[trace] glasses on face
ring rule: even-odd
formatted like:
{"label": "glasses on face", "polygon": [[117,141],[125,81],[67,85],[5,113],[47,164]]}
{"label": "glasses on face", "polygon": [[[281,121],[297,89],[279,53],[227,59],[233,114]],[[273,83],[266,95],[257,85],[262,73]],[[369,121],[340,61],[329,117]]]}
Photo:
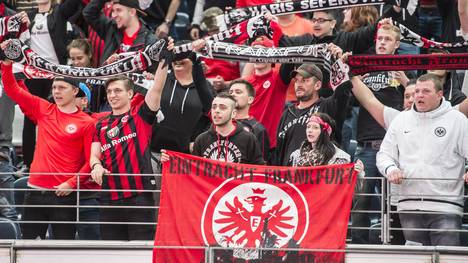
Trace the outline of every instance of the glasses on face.
{"label": "glasses on face", "polygon": [[313,23],[317,23],[322,24],[326,22],[332,21],[333,19],[317,18],[312,18],[311,21]]}

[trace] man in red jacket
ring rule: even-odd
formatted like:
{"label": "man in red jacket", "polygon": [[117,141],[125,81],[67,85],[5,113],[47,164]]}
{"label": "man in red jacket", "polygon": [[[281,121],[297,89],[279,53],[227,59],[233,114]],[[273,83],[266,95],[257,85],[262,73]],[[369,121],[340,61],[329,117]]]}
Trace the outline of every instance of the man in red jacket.
{"label": "man in red jacket", "polygon": [[[93,119],[76,106],[75,98],[80,91],[77,80],[65,78],[55,78],[52,87],[52,93],[55,104],[30,94],[27,90],[20,87],[13,76],[11,61],[4,61],[2,68],[2,80],[5,93],[23,109],[25,115],[37,123],[38,129],[37,143],[31,168],[31,175],[28,181],[28,186],[36,190],[26,193],[24,204],[34,206],[25,208],[22,221],[76,221],[76,208],[43,207],[53,205],[76,205],[76,195],[71,193],[70,189],[75,188],[78,183],[76,176],[69,174],[78,173],[88,173],[90,169],[86,161],[89,159],[91,141],[94,128]],[[22,227],[23,239],[45,238],[48,227],[48,223],[24,223]],[[53,239],[75,239],[75,224],[52,223]],[[88,178],[82,177],[80,183]],[[2,48],[6,45],[4,41]]]}

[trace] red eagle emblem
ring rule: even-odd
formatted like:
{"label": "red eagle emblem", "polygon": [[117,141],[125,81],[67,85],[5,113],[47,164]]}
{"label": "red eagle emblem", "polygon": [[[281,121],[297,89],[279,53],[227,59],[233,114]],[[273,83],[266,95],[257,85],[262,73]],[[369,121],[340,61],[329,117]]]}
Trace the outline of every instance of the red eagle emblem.
{"label": "red eagle emblem", "polygon": [[[288,236],[282,229],[294,229],[293,225],[289,223],[294,217],[284,215],[290,210],[290,206],[283,207],[283,200],[278,201],[270,210],[262,213],[262,209],[265,205],[266,197],[260,196],[266,191],[259,188],[253,189],[253,194],[243,200],[253,208],[249,211],[236,196],[230,204],[227,200],[225,204],[229,211],[218,211],[223,217],[215,220],[215,223],[226,225],[217,232],[224,234],[233,230],[232,234],[223,236],[228,247],[231,244],[236,246],[253,247],[257,247],[262,241],[262,236],[270,234],[275,234],[280,238],[285,238]],[[235,239],[239,234],[239,237]]]}

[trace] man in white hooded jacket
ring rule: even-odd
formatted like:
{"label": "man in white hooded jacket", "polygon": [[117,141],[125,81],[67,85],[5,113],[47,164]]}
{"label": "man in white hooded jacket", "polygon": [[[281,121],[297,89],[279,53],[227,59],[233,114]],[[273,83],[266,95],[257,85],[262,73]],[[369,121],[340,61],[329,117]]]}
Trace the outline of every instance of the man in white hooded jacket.
{"label": "man in white hooded jacket", "polygon": [[393,120],[387,132],[377,156],[377,166],[380,172],[387,177],[390,182],[396,184],[401,184],[401,190],[398,205],[402,227],[406,229],[410,228],[439,229],[441,231],[428,231],[404,230],[405,239],[414,242],[424,245],[459,245],[459,233],[445,230],[461,228],[463,208],[463,192],[464,181],[468,181],[468,173],[463,175],[465,161],[468,157],[468,119],[461,113],[453,109],[450,104],[443,99],[442,83],[433,74],[427,74],[418,78],[416,85],[414,104],[411,110],[402,112]]}

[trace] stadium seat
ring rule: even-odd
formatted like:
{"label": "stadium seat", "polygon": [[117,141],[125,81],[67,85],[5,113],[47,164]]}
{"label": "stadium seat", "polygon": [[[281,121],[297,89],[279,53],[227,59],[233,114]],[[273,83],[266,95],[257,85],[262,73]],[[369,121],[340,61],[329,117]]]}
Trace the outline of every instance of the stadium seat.
{"label": "stadium seat", "polygon": [[179,38],[180,39],[184,39],[187,33],[187,28],[190,23],[189,15],[183,12],[177,12],[176,15],[174,22],[174,30]]}
{"label": "stadium seat", "polygon": [[[468,246],[468,234],[467,232],[463,232],[461,233],[460,234],[460,245],[462,246],[466,246],[464,247]],[[468,229],[468,224],[463,224],[462,226],[462,230],[463,230],[467,231]]]}
{"label": "stadium seat", "polygon": [[18,226],[12,221],[8,219],[0,217],[0,239],[18,239],[20,238],[20,234],[18,228]]}
{"label": "stadium seat", "polygon": [[[25,192],[24,189],[28,188],[27,183],[28,179],[28,175],[24,177],[20,178],[15,181],[14,184],[15,194],[14,192],[15,204],[18,205],[22,205],[24,201]],[[21,215],[23,211],[23,208],[21,207],[16,207],[16,212],[17,210],[18,215]]]}

